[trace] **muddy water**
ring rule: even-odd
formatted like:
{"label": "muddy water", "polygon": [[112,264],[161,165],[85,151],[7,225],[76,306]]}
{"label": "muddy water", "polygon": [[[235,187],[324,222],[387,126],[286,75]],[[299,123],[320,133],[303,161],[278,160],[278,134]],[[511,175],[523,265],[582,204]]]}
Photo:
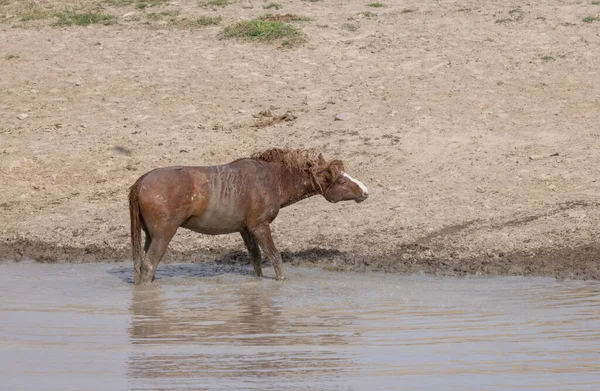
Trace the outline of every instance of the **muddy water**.
{"label": "muddy water", "polygon": [[532,278],[469,278],[463,279],[371,274],[345,274],[287,267],[290,282],[252,279],[249,268],[224,268],[208,265],[163,265],[159,270],[159,278],[151,287],[133,288],[130,264],[42,265],[41,264],[0,264],[0,382],[5,390],[218,390],[222,389],[291,390],[596,390],[600,384],[600,283]]}

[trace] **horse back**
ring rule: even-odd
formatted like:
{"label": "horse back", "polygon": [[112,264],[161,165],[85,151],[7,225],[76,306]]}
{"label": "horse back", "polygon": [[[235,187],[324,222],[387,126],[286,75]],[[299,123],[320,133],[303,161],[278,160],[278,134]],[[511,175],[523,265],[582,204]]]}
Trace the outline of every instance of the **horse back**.
{"label": "horse back", "polygon": [[273,192],[272,176],[262,163],[249,159],[244,159],[227,164],[215,166],[178,166],[159,168],[145,174],[139,181],[140,208],[145,220],[151,219],[181,226],[206,234],[219,234],[240,231],[248,220],[265,215],[265,200],[273,198],[269,195]]}

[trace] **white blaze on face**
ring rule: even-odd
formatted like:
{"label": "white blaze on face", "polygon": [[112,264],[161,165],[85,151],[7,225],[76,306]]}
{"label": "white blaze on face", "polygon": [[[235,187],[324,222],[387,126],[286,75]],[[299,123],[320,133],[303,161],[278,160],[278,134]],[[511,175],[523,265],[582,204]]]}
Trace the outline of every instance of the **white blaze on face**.
{"label": "white blaze on face", "polygon": [[367,194],[368,196],[368,190],[366,186],[360,181],[356,179],[355,179],[346,173],[343,173],[343,175],[351,181],[357,184],[366,196]]}

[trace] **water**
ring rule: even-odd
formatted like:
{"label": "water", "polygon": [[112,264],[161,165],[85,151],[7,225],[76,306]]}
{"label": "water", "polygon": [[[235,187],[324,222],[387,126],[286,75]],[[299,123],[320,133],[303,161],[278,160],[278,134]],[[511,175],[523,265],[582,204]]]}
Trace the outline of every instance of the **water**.
{"label": "water", "polygon": [[290,280],[283,283],[268,279],[253,279],[250,269],[217,267],[213,265],[161,265],[157,281],[149,287],[133,288],[130,264],[45,265],[8,263],[0,266],[0,383],[5,390],[385,390],[595,390],[600,388],[600,282],[563,281],[541,278],[443,278],[373,274],[348,274],[309,269],[285,267]]}

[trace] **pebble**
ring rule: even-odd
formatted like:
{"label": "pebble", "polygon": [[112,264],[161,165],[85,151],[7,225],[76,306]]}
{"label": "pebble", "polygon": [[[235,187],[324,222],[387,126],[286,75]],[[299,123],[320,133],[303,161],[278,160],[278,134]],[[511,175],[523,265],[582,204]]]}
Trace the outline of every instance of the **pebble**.
{"label": "pebble", "polygon": [[336,114],[334,118],[335,118],[336,121],[346,121],[350,118],[348,113],[340,113]]}
{"label": "pebble", "polygon": [[23,120],[27,118],[28,116],[28,114],[24,113],[20,113],[22,114],[17,115],[17,117],[19,120]]}

